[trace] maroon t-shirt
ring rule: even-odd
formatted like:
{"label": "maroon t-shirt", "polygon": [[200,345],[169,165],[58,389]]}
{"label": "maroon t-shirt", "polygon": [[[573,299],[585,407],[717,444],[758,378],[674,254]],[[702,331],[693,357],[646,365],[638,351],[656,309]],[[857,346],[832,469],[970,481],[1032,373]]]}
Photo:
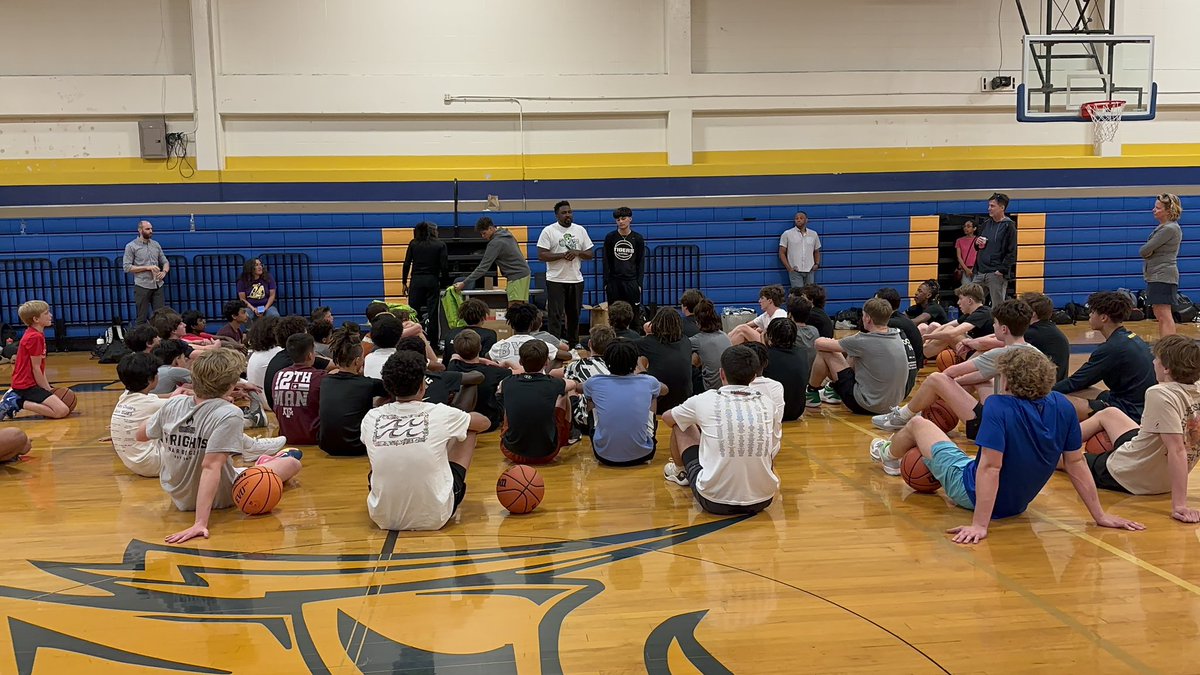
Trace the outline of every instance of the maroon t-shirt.
{"label": "maroon t-shirt", "polygon": [[310,445],[316,444],[319,425],[319,416],[320,384],[327,371],[311,367],[289,366],[276,373],[272,386],[273,408],[279,422],[281,432],[287,439],[289,443]]}

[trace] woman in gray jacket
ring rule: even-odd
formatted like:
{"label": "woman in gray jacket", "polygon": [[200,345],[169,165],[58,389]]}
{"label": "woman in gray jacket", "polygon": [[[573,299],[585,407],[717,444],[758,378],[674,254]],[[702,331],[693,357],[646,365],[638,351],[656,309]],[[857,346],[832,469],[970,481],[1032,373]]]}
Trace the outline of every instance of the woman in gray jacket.
{"label": "woman in gray jacket", "polygon": [[1153,214],[1159,224],[1152,233],[1148,241],[1140,248],[1139,253],[1144,260],[1144,276],[1147,286],[1146,294],[1147,304],[1151,305],[1159,326],[1160,337],[1177,333],[1172,313],[1179,282],[1177,259],[1182,240],[1182,232],[1179,221],[1182,211],[1180,199],[1175,194],[1163,193],[1156,198]]}

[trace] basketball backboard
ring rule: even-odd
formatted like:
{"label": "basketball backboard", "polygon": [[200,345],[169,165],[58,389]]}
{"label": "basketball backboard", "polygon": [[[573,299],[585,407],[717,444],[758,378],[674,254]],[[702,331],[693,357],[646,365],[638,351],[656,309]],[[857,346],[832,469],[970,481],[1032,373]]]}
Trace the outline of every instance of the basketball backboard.
{"label": "basketball backboard", "polygon": [[1017,119],[1023,122],[1084,122],[1079,106],[1088,102],[1117,99],[1127,101],[1122,121],[1152,120],[1156,114],[1157,87],[1153,79],[1154,36],[1094,35],[1025,35],[1022,83],[1018,86]]}

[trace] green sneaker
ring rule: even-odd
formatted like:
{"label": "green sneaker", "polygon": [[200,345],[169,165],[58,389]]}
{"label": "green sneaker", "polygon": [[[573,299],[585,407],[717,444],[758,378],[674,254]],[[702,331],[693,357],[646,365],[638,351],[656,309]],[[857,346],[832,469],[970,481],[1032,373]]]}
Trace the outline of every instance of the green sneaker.
{"label": "green sneaker", "polygon": [[819,398],[821,402],[831,404],[841,404],[842,400],[834,390],[831,385],[826,385],[819,391]]}
{"label": "green sneaker", "polygon": [[806,407],[811,408],[818,408],[822,406],[821,393],[819,390],[806,390]]}

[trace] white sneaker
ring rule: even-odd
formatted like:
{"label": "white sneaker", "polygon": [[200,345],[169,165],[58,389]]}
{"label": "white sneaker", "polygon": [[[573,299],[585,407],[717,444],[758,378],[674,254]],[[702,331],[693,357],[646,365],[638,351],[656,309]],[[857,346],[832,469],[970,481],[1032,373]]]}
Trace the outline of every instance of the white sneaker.
{"label": "white sneaker", "polygon": [[905,427],[911,417],[907,417],[901,412],[901,408],[897,406],[892,408],[891,412],[885,414],[872,417],[872,422],[875,427],[882,430],[897,431]]}
{"label": "white sneaker", "polygon": [[273,455],[280,450],[286,445],[287,441],[286,437],[282,436],[268,437],[255,438],[250,448],[244,449],[242,452],[243,457],[250,459],[255,459],[264,455]]}
{"label": "white sneaker", "polygon": [[870,455],[872,459],[881,463],[884,472],[889,475],[895,476],[900,475],[900,460],[892,459],[888,451],[892,441],[885,439],[874,439],[870,445]]}
{"label": "white sneaker", "polygon": [[664,478],[668,481],[675,483],[682,486],[688,486],[689,482],[685,472],[676,465],[673,460],[669,460],[664,467]]}

